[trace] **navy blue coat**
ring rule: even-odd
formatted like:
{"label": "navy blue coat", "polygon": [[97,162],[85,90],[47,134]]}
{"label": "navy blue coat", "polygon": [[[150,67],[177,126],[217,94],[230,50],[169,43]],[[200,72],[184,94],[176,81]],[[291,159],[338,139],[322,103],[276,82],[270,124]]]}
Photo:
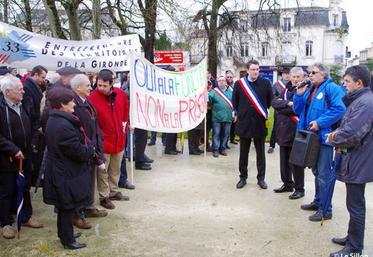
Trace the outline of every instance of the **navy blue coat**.
{"label": "navy blue coat", "polygon": [[347,153],[342,155],[341,167],[339,172],[337,174],[337,179],[343,182],[357,184],[367,183],[373,181],[373,160],[372,156],[373,150],[373,94],[368,86],[367,87],[344,97],[344,102],[347,107],[347,109],[340,126],[336,131],[335,137],[332,143],[333,146],[338,147],[347,148]]}
{"label": "navy blue coat", "polygon": [[86,139],[81,129],[81,123],[77,117],[65,112],[51,110],[46,127],[46,139],[48,151],[44,181],[43,194],[44,202],[55,206],[60,209],[72,209],[87,205],[89,202],[89,196],[91,185],[91,177],[89,172],[92,172],[89,165],[93,158],[96,149],[92,146],[85,144]]}

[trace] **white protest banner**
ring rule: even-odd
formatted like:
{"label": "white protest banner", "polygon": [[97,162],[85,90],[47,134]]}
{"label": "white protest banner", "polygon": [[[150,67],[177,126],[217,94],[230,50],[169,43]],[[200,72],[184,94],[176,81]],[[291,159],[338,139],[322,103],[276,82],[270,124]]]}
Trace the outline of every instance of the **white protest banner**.
{"label": "white protest banner", "polygon": [[102,69],[107,68],[116,71],[125,71],[129,70],[129,54],[133,52],[141,53],[141,47],[138,34],[128,35],[96,40],[82,41],[63,40],[44,36],[37,34],[0,22],[0,65],[5,65],[13,67],[18,67],[30,69],[37,65],[42,65],[50,70],[57,70],[63,67],[69,66],[77,68],[83,71],[89,71],[96,72]]}
{"label": "white protest banner", "polygon": [[205,58],[201,63],[187,71],[183,72],[175,72],[167,71],[157,67],[139,55],[132,55],[131,64],[130,95],[131,93],[130,120],[131,126],[134,127],[152,131],[176,133],[191,130],[200,124],[206,115],[207,109],[207,87],[206,72],[207,68]]}

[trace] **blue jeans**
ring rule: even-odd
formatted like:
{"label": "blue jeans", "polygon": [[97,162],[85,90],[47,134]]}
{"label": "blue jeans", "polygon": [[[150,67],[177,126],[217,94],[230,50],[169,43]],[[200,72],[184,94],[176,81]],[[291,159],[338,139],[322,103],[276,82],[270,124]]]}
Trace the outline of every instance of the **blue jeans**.
{"label": "blue jeans", "polygon": [[[212,151],[215,152],[221,152],[225,150],[226,148],[228,139],[230,135],[230,132],[231,122],[212,122],[213,131],[212,144]],[[221,132],[222,134],[222,140],[220,139],[221,137]]]}
{"label": "blue jeans", "polygon": [[[320,148],[318,159],[316,166],[311,169],[315,177],[315,191],[314,202],[318,205],[321,210],[325,207],[322,206],[322,201],[324,198],[326,193],[325,191],[328,185],[328,181],[330,181],[331,172],[332,172],[333,149],[331,146],[321,145]],[[332,207],[331,202],[327,209],[327,215],[332,213]]]}

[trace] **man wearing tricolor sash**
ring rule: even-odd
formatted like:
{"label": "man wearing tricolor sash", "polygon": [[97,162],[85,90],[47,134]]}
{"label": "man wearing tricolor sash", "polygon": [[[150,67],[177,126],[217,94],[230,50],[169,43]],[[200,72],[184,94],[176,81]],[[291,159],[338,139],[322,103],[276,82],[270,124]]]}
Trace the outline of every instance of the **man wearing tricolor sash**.
{"label": "man wearing tricolor sash", "polygon": [[232,121],[233,106],[231,101],[232,93],[227,87],[226,79],[223,75],[218,78],[218,86],[210,91],[208,97],[209,101],[209,105],[212,111],[212,122],[213,132],[212,145],[213,157],[219,157],[219,153],[224,156],[227,156],[226,149],[227,143],[230,133],[230,129]]}
{"label": "man wearing tricolor sash", "polygon": [[[228,90],[229,90],[233,93],[234,84],[234,80],[233,73],[231,70],[227,70],[225,73],[225,75],[227,83]],[[232,122],[230,132],[230,143],[235,145],[239,143],[235,140],[235,124],[236,123]]]}
{"label": "man wearing tricolor sash", "polygon": [[249,151],[252,139],[253,139],[256,151],[257,167],[258,172],[257,177],[257,184],[263,189],[267,189],[267,185],[265,181],[265,171],[266,167],[265,154],[265,140],[267,132],[266,122],[268,118],[268,109],[270,106],[273,96],[271,82],[264,78],[259,77],[259,63],[255,60],[250,60],[247,65],[247,75],[243,77],[235,83],[232,100],[233,106],[236,111],[237,115],[235,119],[237,120],[236,129],[236,133],[240,138],[240,152],[239,163],[240,179],[236,186],[238,188],[243,188],[246,184],[248,169],[248,159]]}
{"label": "man wearing tricolor sash", "polygon": [[304,72],[302,68],[298,67],[295,67],[290,70],[291,81],[287,83],[284,91],[279,95],[274,97],[272,104],[277,113],[277,125],[275,128],[276,141],[280,147],[280,165],[281,179],[283,183],[281,187],[274,189],[275,193],[293,192],[295,188],[295,192],[289,196],[289,199],[298,199],[304,196],[304,170],[303,168],[289,163],[289,159],[295,135],[298,122],[298,118],[293,110],[293,98],[296,93],[296,86],[304,80]]}
{"label": "man wearing tricolor sash", "polygon": [[[289,68],[285,67],[281,69],[281,78],[277,82],[273,84],[272,89],[273,89],[274,97],[277,97],[283,94],[286,89],[286,85],[290,82]],[[270,146],[268,150],[268,153],[273,153],[275,147],[276,141],[276,135],[277,119],[277,115],[276,111],[274,112],[273,127],[270,139]]]}

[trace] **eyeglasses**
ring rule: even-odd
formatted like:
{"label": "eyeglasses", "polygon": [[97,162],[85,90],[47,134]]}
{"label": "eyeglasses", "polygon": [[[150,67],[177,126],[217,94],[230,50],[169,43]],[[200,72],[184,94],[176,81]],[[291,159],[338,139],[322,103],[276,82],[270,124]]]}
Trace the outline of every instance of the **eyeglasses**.
{"label": "eyeglasses", "polygon": [[316,71],[311,71],[310,74],[314,75],[320,72]]}

